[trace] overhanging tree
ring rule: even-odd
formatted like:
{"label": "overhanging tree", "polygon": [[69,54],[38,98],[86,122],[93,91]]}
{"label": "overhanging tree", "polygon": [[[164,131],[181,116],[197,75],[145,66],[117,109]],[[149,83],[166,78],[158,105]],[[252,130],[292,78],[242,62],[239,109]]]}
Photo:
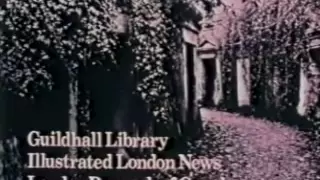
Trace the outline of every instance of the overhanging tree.
{"label": "overhanging tree", "polygon": [[[89,119],[88,112],[88,105],[89,101],[85,87],[78,84],[83,84],[79,78],[85,71],[87,64],[100,64],[107,60],[110,68],[115,64],[113,50],[117,39],[115,35],[112,31],[113,27],[112,17],[116,9],[113,1],[86,0],[84,1],[53,1],[55,0],[43,1],[29,0],[25,1],[7,0],[5,4],[1,8],[2,33],[0,41],[1,49],[1,81],[4,88],[19,95],[19,96],[34,99],[39,91],[43,89],[51,90],[54,85],[53,77],[47,69],[60,60],[67,70],[69,82],[69,124],[70,130],[78,132],[79,129],[86,129],[86,124]],[[18,176],[11,178],[17,179],[20,173],[9,173],[8,176]],[[71,149],[71,156],[77,156],[76,149]],[[10,159],[11,162],[18,161]]]}

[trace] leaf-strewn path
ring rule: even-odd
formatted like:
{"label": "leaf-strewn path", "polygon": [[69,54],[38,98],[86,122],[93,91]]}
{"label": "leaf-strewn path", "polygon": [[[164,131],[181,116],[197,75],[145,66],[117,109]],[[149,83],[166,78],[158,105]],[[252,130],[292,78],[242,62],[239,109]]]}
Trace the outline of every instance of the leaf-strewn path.
{"label": "leaf-strewn path", "polygon": [[310,156],[310,151],[303,149],[307,147],[307,139],[302,132],[287,126],[265,120],[254,118],[244,117],[236,114],[206,109],[202,109],[201,112],[204,121],[217,125],[228,132],[228,136],[225,149],[226,154],[222,155],[223,162],[225,170],[224,177],[219,179],[234,180],[306,180],[313,179]]}

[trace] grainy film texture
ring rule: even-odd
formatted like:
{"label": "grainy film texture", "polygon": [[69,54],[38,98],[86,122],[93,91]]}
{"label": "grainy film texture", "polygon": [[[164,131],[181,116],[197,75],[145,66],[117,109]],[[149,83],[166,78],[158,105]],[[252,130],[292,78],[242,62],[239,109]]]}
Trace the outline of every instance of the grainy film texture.
{"label": "grainy film texture", "polygon": [[[34,0],[0,0],[0,161],[0,180],[22,180],[29,174],[37,174],[37,178],[70,180],[87,179],[91,175],[100,179],[133,180],[178,180],[320,180],[320,1],[313,0]],[[129,169],[121,170],[112,169],[96,171],[75,169],[69,170],[46,168],[35,171],[27,168],[28,160],[27,152],[45,152],[51,157],[67,155],[71,158],[100,157],[110,154],[119,154],[126,159],[154,157],[173,158],[180,154],[189,154],[196,158],[216,159],[213,168],[148,169],[140,170]],[[168,137],[168,143],[163,150],[119,147],[104,148],[84,147],[65,147],[57,148],[31,147],[26,138],[31,131],[39,131],[43,134],[49,134],[53,131],[72,132],[81,137],[92,136],[91,132],[125,132],[132,137]]]}

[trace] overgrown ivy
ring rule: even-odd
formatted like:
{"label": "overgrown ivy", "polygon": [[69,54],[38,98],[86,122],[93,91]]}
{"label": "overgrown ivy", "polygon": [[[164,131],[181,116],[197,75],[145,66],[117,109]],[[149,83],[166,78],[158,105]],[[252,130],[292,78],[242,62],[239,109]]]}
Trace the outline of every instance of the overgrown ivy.
{"label": "overgrown ivy", "polygon": [[[179,79],[175,78],[179,76],[181,59],[183,42],[182,37],[182,31],[183,23],[188,21],[193,23],[201,19],[194,8],[195,1],[183,0],[152,0],[148,1],[140,0],[131,0],[131,11],[129,11],[129,15],[131,23],[130,43],[135,56],[135,63],[133,72],[137,84],[135,93],[140,95],[143,100],[147,103],[149,112],[154,116],[154,120],[158,126],[162,126],[168,128],[172,128],[178,117],[177,114],[179,110],[179,97],[177,89],[179,86]],[[217,3],[213,0],[212,4]]]}
{"label": "overgrown ivy", "polygon": [[[89,63],[93,65],[102,65],[110,70],[116,70],[117,62],[115,58],[114,49],[118,44],[118,37],[113,31],[115,27],[113,21],[119,10],[116,3],[120,1],[90,0],[68,1],[61,0],[57,1],[53,0],[42,1],[34,0],[7,0],[5,5],[1,9],[0,21],[3,22],[3,30],[0,38],[1,54],[1,81],[5,88],[23,97],[34,98],[41,89],[51,90],[54,86],[52,75],[48,69],[57,61],[62,61],[69,74],[69,81],[76,81],[82,68],[86,68]],[[181,26],[183,19],[180,7],[187,8],[188,12],[192,12],[192,0],[152,0],[148,1],[142,0],[129,0],[127,5],[131,28],[128,33],[135,61],[132,74],[135,78],[136,88],[134,93],[139,95],[148,106],[147,111],[155,117],[151,121],[166,127],[169,132],[175,123],[179,105],[175,75],[179,69],[179,64],[181,60],[182,39]],[[78,120],[83,132],[87,133],[86,129],[89,109],[88,102],[89,96],[84,87],[81,86],[78,106]]]}
{"label": "overgrown ivy", "polygon": [[95,64],[100,63],[106,59],[114,64],[113,48],[116,44],[116,37],[112,31],[113,27],[112,19],[115,15],[116,10],[114,1],[98,1],[94,0],[70,1],[46,1],[28,0],[24,1],[12,0],[6,0],[5,3],[1,8],[2,35],[0,40],[1,50],[1,82],[8,89],[22,96],[27,96],[33,98],[42,88],[51,90],[53,86],[52,75],[47,69],[56,61],[63,61],[71,75],[76,73],[80,63],[91,63]]}
{"label": "overgrown ivy", "polygon": [[[319,8],[317,2],[310,0],[299,0],[295,1],[275,1],[265,6],[256,8],[253,14],[243,14],[238,17],[230,17],[232,26],[226,43],[221,46],[222,53],[230,57],[224,64],[228,64],[241,58],[249,58],[252,72],[250,73],[252,82],[251,89],[256,89],[252,97],[260,102],[252,106],[261,106],[265,116],[267,110],[273,110],[271,114],[277,114],[274,118],[287,121],[289,123],[299,115],[293,116],[299,99],[295,99],[298,95],[299,89],[297,75],[302,67],[305,74],[308,74],[308,82],[310,87],[307,93],[309,97],[308,101],[305,105],[307,109],[306,117],[297,119],[300,121],[310,121],[300,123],[310,124],[311,121],[312,127],[310,130],[312,142],[311,147],[319,152],[320,132],[320,122],[317,116],[319,109],[318,77],[312,74],[308,67],[315,63],[310,56],[310,39],[313,35],[308,33],[308,31],[316,32],[319,31],[319,24],[316,18],[316,12]],[[230,83],[227,82],[227,88],[230,88]],[[313,154],[316,159],[320,155]],[[319,63],[315,68],[319,68]],[[228,10],[232,11],[232,8]]]}
{"label": "overgrown ivy", "polygon": [[173,61],[167,51],[167,47],[170,46],[169,42],[170,30],[174,25],[168,17],[165,11],[165,8],[171,9],[163,1],[157,0],[148,1],[138,0],[132,0],[131,22],[132,28],[131,44],[135,57],[134,71],[133,72],[137,84],[135,93],[139,94],[143,100],[147,103],[149,112],[154,116],[157,123],[171,124],[173,121],[173,113],[175,105],[175,102],[170,99],[172,91],[169,79],[172,78],[165,66],[170,60]]}
{"label": "overgrown ivy", "polygon": [[[238,18],[236,12],[234,17],[229,17],[230,25],[226,43],[221,46],[222,53],[229,57],[228,61],[234,61],[240,58],[249,58],[252,66],[251,80],[253,80],[252,88],[260,86],[267,88],[274,88],[270,82],[278,75],[274,73],[280,73],[281,79],[277,79],[275,86],[279,86],[280,90],[275,98],[270,92],[264,92],[258,91],[259,94],[253,94],[254,97],[263,101],[263,103],[270,103],[269,107],[276,106],[277,110],[283,111],[294,106],[294,100],[290,99],[290,95],[297,92],[297,87],[292,85],[294,74],[301,61],[301,57],[306,58],[308,49],[307,45],[309,40],[306,32],[308,25],[312,20],[308,14],[310,9],[312,11],[314,3],[308,0],[300,0],[295,2],[287,3],[276,1],[262,7],[250,8],[249,1],[246,9],[249,13],[240,14]],[[279,100],[280,104],[274,102]],[[230,11],[234,10],[231,7]],[[252,15],[251,11],[255,12]],[[224,64],[228,64],[226,61]]]}
{"label": "overgrown ivy", "polygon": [[[62,63],[68,72],[68,77],[66,77],[79,94],[77,98],[80,99],[76,107],[78,114],[77,118],[80,128],[81,135],[85,135],[88,129],[89,111],[88,92],[82,81],[81,76],[83,76],[83,69],[87,68],[87,64],[98,65],[103,64],[106,68],[113,69],[117,64],[114,57],[114,49],[117,44],[117,35],[113,32],[114,26],[113,20],[117,13],[117,9],[114,1],[94,0],[62,1],[49,0],[45,1],[31,0],[22,1],[16,0],[7,0],[1,4],[0,15],[1,28],[0,45],[0,51],[1,55],[0,60],[0,76],[1,88],[12,92],[23,98],[34,99],[43,90],[53,90],[55,83],[51,70],[57,64]],[[16,147],[10,140],[5,145],[6,153],[10,154],[10,158],[5,165],[6,176],[10,179],[17,179],[21,178],[20,174],[15,172],[20,170],[18,155],[16,154],[11,157]],[[83,149],[84,153],[87,154],[87,149]]]}

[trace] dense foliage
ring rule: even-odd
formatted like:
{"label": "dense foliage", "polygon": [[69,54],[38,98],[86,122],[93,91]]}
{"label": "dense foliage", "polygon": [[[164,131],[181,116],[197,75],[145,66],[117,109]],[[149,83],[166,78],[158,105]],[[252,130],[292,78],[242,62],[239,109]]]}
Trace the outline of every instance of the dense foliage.
{"label": "dense foliage", "polygon": [[[148,105],[149,109],[148,111],[153,114],[157,122],[172,123],[174,109],[176,105],[174,99],[171,99],[173,91],[171,87],[172,77],[169,71],[173,68],[174,64],[172,57],[168,48],[173,47],[174,49],[175,44],[169,44],[170,30],[174,30],[179,31],[168,17],[166,11],[166,7],[169,12],[171,7],[161,1],[155,0],[146,2],[138,0],[132,0],[132,31],[133,35],[131,38],[131,45],[136,59],[134,67],[134,74],[136,78],[137,84],[136,90]],[[171,67],[165,66],[171,62]]]}
{"label": "dense foliage", "polygon": [[[281,111],[294,106],[296,102],[290,96],[298,91],[293,78],[298,69],[302,57],[307,57],[307,37],[306,32],[308,25],[312,20],[310,14],[314,8],[312,4],[308,1],[304,1],[285,2],[275,1],[262,5],[258,5],[253,2],[248,2],[245,6],[242,14],[231,8],[231,11],[235,11],[228,19],[230,25],[228,34],[226,36],[226,44],[222,45],[222,49],[223,53],[227,59],[249,58],[253,67],[250,71],[253,71],[251,79],[253,80],[252,88],[267,87],[266,92],[257,91],[253,96],[254,99],[260,99],[266,104],[267,108],[276,107]],[[224,62],[229,68],[232,61]],[[275,89],[277,95],[272,94]]]}
{"label": "dense foliage", "polygon": [[[233,85],[236,80],[232,74],[235,61],[240,58],[249,58],[251,67],[250,70],[251,82],[252,102],[253,111],[256,112],[262,111],[261,116],[267,116],[271,119],[280,119],[289,123],[293,123],[296,117],[299,124],[311,124],[305,120],[309,120],[312,124],[311,137],[314,141],[311,142],[312,149],[319,149],[320,130],[318,112],[319,114],[319,81],[319,77],[316,73],[319,68],[319,64],[317,64],[317,54],[312,54],[312,50],[310,50],[310,44],[313,36],[319,31],[318,14],[319,7],[315,1],[307,0],[283,1],[274,0],[276,1],[251,1],[245,2],[239,11],[233,7],[226,7],[227,15],[223,20],[228,26],[224,44],[221,44],[221,52],[224,56],[223,67],[224,65],[224,84],[226,88],[227,96],[232,97]],[[299,102],[299,84],[305,82],[300,82],[299,75],[301,66],[303,69],[303,73],[307,75],[306,83],[308,83],[305,94],[308,98],[307,102],[303,104],[307,112],[307,118],[299,118],[297,114],[297,106]],[[318,152],[313,155],[317,157]],[[215,25],[219,25],[219,21]]]}
{"label": "dense foliage", "polygon": [[[77,118],[80,128],[80,132],[83,136],[87,131],[87,125],[89,118],[89,98],[87,90],[79,80],[83,81],[83,76],[84,70],[90,62],[91,65],[102,64],[111,69],[117,64],[114,58],[114,49],[117,44],[117,38],[115,33],[113,32],[114,26],[113,18],[116,14],[117,10],[115,5],[115,1],[92,0],[78,1],[57,1],[53,0],[45,1],[29,0],[25,1],[11,0],[7,0],[2,4],[0,14],[1,25],[0,48],[1,57],[0,64],[0,79],[3,89],[10,91],[22,97],[34,99],[41,90],[52,90],[56,84],[52,73],[52,69],[61,67],[56,65],[61,63],[68,73],[65,79],[68,79],[70,86],[70,93],[75,95],[75,104],[70,104],[70,106],[75,106],[73,113],[78,113]],[[20,170],[17,154],[10,156],[6,159],[5,168],[8,178],[13,179],[21,178],[18,172],[12,172]],[[4,145],[7,154],[17,153],[11,142]],[[83,152],[88,152],[85,148]],[[58,71],[63,72],[60,68]]]}
{"label": "dense foliage", "polygon": [[[101,64],[110,69],[117,63],[114,57],[114,50],[117,45],[117,36],[113,32],[115,25],[113,21],[118,14],[117,1],[84,0],[75,2],[71,1],[50,1],[42,2],[34,0],[23,1],[8,0],[2,8],[1,18],[3,22],[3,35],[1,36],[2,56],[1,65],[2,83],[10,90],[22,96],[28,96],[32,98],[42,89],[52,89],[54,84],[50,68],[58,61],[62,61],[69,73],[70,81],[76,81],[80,65],[85,67],[88,63],[95,64]],[[159,120],[172,121],[176,101],[172,95],[174,82],[173,78],[169,73],[177,70],[172,61],[179,59],[181,40],[176,42],[181,36],[179,25],[183,22],[178,16],[177,6],[184,4],[186,8],[190,9],[192,2],[186,1],[145,1],[133,0],[125,2],[125,9],[129,9],[129,16],[131,23],[130,40],[136,61],[133,73],[137,81],[137,91],[150,107],[149,111]]]}
{"label": "dense foliage", "polygon": [[96,63],[107,58],[112,59],[112,47],[116,44],[115,37],[111,32],[113,26],[112,17],[115,12],[114,1],[42,1],[30,0],[26,1],[8,0],[1,10],[1,20],[3,23],[1,41],[1,80],[6,87],[22,96],[28,96],[32,97],[42,88],[52,88],[53,83],[51,75],[48,68],[57,61],[64,61],[65,65],[71,74],[75,74],[80,63]]}
{"label": "dense foliage", "polygon": [[[170,1],[150,0],[152,1],[135,0],[131,0],[131,10],[129,14],[131,21],[131,35],[130,41],[135,57],[134,74],[137,84],[136,91],[148,105],[148,111],[152,113],[158,126],[164,125],[167,129],[171,128],[178,119],[177,113],[179,113],[179,88],[182,79],[177,78],[181,70],[180,64],[182,51],[182,28],[184,22],[193,22],[201,19],[200,14],[197,10],[195,5],[203,1],[178,0]],[[205,1],[212,8],[217,2],[215,1]]]}
{"label": "dense foliage", "polygon": [[[88,0],[73,1],[55,0],[42,1],[34,0],[19,1],[15,0],[8,0],[1,6],[0,17],[2,31],[0,36],[1,56],[0,64],[2,88],[24,97],[34,99],[41,90],[52,90],[56,85],[54,74],[50,71],[61,63],[67,72],[66,78],[69,82],[69,91],[70,105],[69,116],[76,117],[80,127],[80,133],[85,135],[90,117],[90,95],[83,82],[86,70],[89,66],[101,65],[108,70],[115,71],[122,69],[116,58],[116,50],[119,46],[118,34],[114,32],[115,27],[115,20],[119,12],[118,6],[120,1]],[[164,124],[169,133],[178,112],[177,81],[173,74],[177,73],[181,54],[181,25],[183,20],[177,10],[179,5],[184,4],[190,10],[192,1],[161,1],[155,0],[151,1],[131,0],[124,3],[129,14],[131,28],[128,34],[135,61],[132,74],[135,78],[136,91],[148,106],[147,111],[154,116],[153,121]]]}

